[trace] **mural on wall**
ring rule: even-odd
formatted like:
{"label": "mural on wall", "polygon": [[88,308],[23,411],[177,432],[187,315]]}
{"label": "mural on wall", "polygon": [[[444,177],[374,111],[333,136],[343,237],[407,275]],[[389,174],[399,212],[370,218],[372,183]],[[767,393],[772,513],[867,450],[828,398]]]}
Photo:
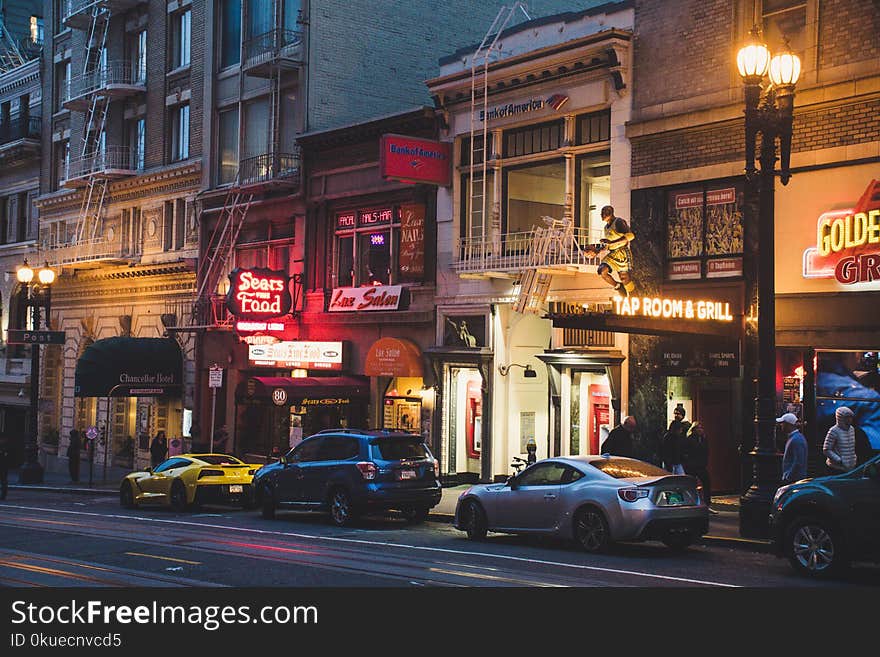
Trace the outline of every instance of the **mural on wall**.
{"label": "mural on wall", "polygon": [[816,395],[816,411],[817,437],[821,446],[829,429],[835,422],[835,410],[842,406],[849,407],[854,413],[854,425],[865,433],[873,449],[880,450],[880,352],[852,352],[818,351],[817,356]]}

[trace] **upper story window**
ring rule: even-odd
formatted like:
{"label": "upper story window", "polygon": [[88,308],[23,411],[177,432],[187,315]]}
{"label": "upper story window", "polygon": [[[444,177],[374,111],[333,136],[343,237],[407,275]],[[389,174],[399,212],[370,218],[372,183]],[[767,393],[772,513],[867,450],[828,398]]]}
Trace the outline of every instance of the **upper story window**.
{"label": "upper story window", "polygon": [[239,124],[239,110],[237,105],[230,109],[219,112],[218,117],[218,138],[217,142],[218,164],[218,184],[232,183],[235,179],[238,171],[239,161],[239,139],[240,135]]}
{"label": "upper story window", "polygon": [[190,121],[190,107],[189,103],[184,103],[173,108],[171,112],[171,160],[174,161],[184,160],[189,158]]}
{"label": "upper story window", "polygon": [[132,82],[145,82],[147,73],[147,30],[141,30],[128,36],[129,42],[129,59],[131,64]]}
{"label": "upper story window", "polygon": [[222,0],[219,14],[220,18],[220,60],[219,64],[221,69],[239,64],[241,57],[241,0]]}
{"label": "upper story window", "polygon": [[610,140],[610,110],[578,116],[576,120],[576,143],[579,145],[586,145]]}
{"label": "upper story window", "polygon": [[191,60],[191,10],[189,9],[173,14],[171,18],[172,24],[172,60],[171,65],[172,69],[189,65]]}
{"label": "upper story window", "polygon": [[424,230],[425,218],[425,207],[422,203],[340,212],[335,215],[335,242],[336,264],[335,286],[342,287],[372,286],[424,281],[425,276]]}
{"label": "upper story window", "polygon": [[761,16],[764,39],[772,54],[782,46],[783,37],[788,38],[791,47],[805,62],[805,53],[807,46],[807,32],[806,28],[807,0],[761,0]]}
{"label": "upper story window", "polygon": [[561,147],[564,139],[564,119],[551,122],[512,130],[504,131],[504,157],[513,157],[555,150]]}
{"label": "upper story window", "polygon": [[29,38],[31,43],[36,44],[42,44],[44,40],[44,21],[43,17],[32,15],[30,18],[29,26],[30,30]]}

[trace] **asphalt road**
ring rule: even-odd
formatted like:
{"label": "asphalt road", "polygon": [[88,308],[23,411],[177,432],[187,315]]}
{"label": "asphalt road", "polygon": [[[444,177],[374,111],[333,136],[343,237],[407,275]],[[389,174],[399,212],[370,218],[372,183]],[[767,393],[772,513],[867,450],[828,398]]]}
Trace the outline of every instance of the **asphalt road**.
{"label": "asphalt road", "polygon": [[618,545],[609,555],[588,555],[561,541],[489,534],[487,541],[472,542],[449,524],[430,522],[413,526],[398,518],[373,517],[361,520],[356,527],[341,529],[331,526],[324,516],[280,512],[275,520],[263,520],[258,512],[212,507],[197,513],[177,513],[160,508],[122,509],[115,498],[19,490],[0,505],[0,586],[45,587],[169,586],[400,587],[426,586],[645,587],[782,587],[874,588],[880,584],[880,567],[860,565],[838,580],[816,582],[796,576],[785,561],[774,556],[736,548],[699,545],[677,555],[658,543]]}

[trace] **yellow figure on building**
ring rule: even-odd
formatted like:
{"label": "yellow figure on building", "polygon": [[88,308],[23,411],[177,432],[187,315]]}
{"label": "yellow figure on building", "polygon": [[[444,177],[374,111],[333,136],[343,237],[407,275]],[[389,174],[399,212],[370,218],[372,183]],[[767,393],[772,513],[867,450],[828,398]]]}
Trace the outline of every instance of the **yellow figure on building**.
{"label": "yellow figure on building", "polygon": [[[635,237],[630,228],[629,224],[623,219],[615,216],[613,207],[609,205],[602,208],[601,215],[605,222],[604,235],[598,247],[593,247],[589,250],[601,257],[601,262],[598,268],[597,273],[622,296],[626,297],[634,291],[635,285],[631,275],[633,259],[630,247],[630,243]],[[617,274],[619,280],[613,276],[613,272]]]}

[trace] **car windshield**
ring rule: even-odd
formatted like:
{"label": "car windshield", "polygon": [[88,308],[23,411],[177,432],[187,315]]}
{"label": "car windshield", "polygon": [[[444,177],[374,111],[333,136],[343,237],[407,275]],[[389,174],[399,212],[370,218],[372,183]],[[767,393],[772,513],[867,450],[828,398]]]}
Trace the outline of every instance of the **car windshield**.
{"label": "car windshield", "polygon": [[375,441],[374,446],[378,451],[379,457],[383,460],[420,459],[424,459],[429,457],[429,453],[426,446],[419,437],[382,437]]}
{"label": "car windshield", "polygon": [[663,476],[671,474],[669,472],[651,464],[633,459],[623,458],[611,458],[599,460],[591,461],[590,465],[600,470],[604,473],[616,479]]}
{"label": "car windshield", "polygon": [[232,456],[226,455],[202,455],[197,457],[202,461],[212,465],[222,465],[226,464],[233,465],[238,465],[243,463],[241,461]]}

